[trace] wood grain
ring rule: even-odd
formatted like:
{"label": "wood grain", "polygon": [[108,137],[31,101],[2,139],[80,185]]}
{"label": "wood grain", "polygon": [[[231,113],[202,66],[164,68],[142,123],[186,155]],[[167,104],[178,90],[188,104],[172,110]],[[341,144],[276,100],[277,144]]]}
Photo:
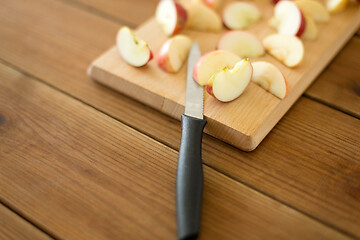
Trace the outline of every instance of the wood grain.
{"label": "wood grain", "polygon": [[[259,86],[251,82],[241,97],[229,103],[223,103],[213,98],[205,90],[204,97],[204,117],[208,122],[204,131],[210,135],[215,137],[243,150],[253,151],[287,111],[350,38],[354,35],[360,24],[360,8],[355,5],[350,5],[344,12],[334,15],[328,23],[321,26],[319,30],[319,35],[316,41],[303,41],[305,49],[304,61],[299,67],[292,69],[286,67],[269,55],[251,60],[253,61],[262,60],[270,62],[277,66],[287,79],[290,90],[286,98],[281,100],[264,90]],[[185,102],[185,89],[186,67],[184,67],[176,74],[165,73],[157,66],[156,61],[149,62],[145,68],[135,68],[126,63],[119,54],[117,48],[113,47],[93,62],[89,70],[89,75],[98,81],[158,110],[177,119],[183,114]],[[167,38],[154,18],[138,27],[137,35],[148,43],[154,53],[157,53]],[[254,2],[262,13],[263,20],[248,29],[261,40],[275,31],[268,26],[267,22],[273,14],[272,2],[260,0]],[[226,30],[216,34],[194,31],[186,31],[183,33],[198,42],[203,54],[216,49],[217,42]]]}
{"label": "wood grain", "polygon": [[138,25],[142,23],[149,18],[154,15],[157,3],[160,1],[158,0],[136,0],[135,5],[133,1],[125,0],[100,0],[102,1],[94,0],[68,0],[71,2],[80,3],[87,7],[94,9],[121,21],[125,21],[126,23],[134,26]]}
{"label": "wood grain", "polygon": [[[26,77],[4,65],[0,65],[0,112],[3,120],[0,126],[0,140],[2,148],[0,155],[0,182],[0,198],[19,209],[24,216],[63,239],[176,239],[174,193],[177,152],[99,112],[43,84]],[[204,192],[201,239],[248,239],[302,239],[349,239],[341,234],[304,215],[285,206],[227,177],[204,165]]]}
{"label": "wood grain", "polygon": [[[359,154],[359,121],[308,99],[302,98],[269,135],[255,152],[248,154],[206,135],[204,141],[204,161],[209,165],[237,180],[241,181],[319,220],[356,236],[360,236],[358,225],[360,212],[358,204],[359,188],[359,168],[358,164]],[[179,147],[180,133],[180,126],[179,122],[139,103],[91,81],[85,74],[89,62],[113,43],[118,26],[114,23],[73,7],[54,1],[38,1],[1,1],[4,11],[0,16],[1,21],[0,30],[0,57],[51,85],[116,118],[175,149]]]}
{"label": "wood grain", "polygon": [[26,221],[4,206],[0,204],[0,239],[13,240],[35,240],[33,239],[42,240],[53,239]]}
{"label": "wood grain", "polygon": [[360,63],[360,59],[357,54],[360,53],[360,38],[354,37],[345,47],[331,63],[327,68],[307,91],[306,95],[314,99],[318,100],[341,110],[359,118],[360,118],[360,73],[359,69]]}

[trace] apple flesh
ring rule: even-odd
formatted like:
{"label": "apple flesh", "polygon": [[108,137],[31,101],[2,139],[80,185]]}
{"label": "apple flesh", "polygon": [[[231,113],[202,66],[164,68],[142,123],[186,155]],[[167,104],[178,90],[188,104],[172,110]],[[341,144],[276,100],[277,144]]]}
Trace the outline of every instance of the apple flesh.
{"label": "apple flesh", "polygon": [[234,54],[228,51],[220,50],[215,50],[217,51],[212,51],[202,56],[196,63],[193,70],[193,78],[198,84],[202,86],[206,85],[213,74],[225,68],[233,68],[237,62],[241,61],[241,58]]}
{"label": "apple flesh", "polygon": [[349,0],[327,0],[326,4],[327,8],[330,13],[334,13],[343,11],[347,6],[349,2]]}
{"label": "apple flesh", "polygon": [[256,22],[260,19],[261,15],[259,10],[254,4],[246,2],[233,2],[229,4],[224,8],[223,15],[222,14],[224,25],[230,29],[234,30],[247,28],[251,25]]}
{"label": "apple flesh", "polygon": [[254,35],[248,32],[242,31],[229,31],[222,36],[219,41],[217,47],[220,50],[226,50],[234,53],[241,58],[249,57],[249,58],[262,56],[266,53],[263,46],[259,39]]}
{"label": "apple flesh", "polygon": [[279,1],[274,8],[274,16],[269,22],[272,27],[276,28],[279,34],[292,35],[300,37],[304,31],[306,26],[304,15],[294,2],[288,1]]}
{"label": "apple flesh", "polygon": [[126,27],[121,27],[117,33],[116,42],[117,48],[120,54],[125,61],[129,64],[136,67],[140,67],[146,65],[153,57],[152,51],[150,49],[147,43],[137,38],[134,33],[130,28]]}
{"label": "apple flesh", "polygon": [[264,61],[260,61],[252,63],[253,69],[253,74],[252,81],[271,93],[277,97],[281,99],[285,98],[288,92],[288,86],[287,81],[283,74],[281,73],[279,69],[272,64]]}
{"label": "apple flesh", "polygon": [[265,49],[268,53],[289,67],[294,67],[299,65],[302,61],[304,57],[304,47],[300,39],[294,36],[277,34],[273,34],[268,36],[263,40],[263,44]]}
{"label": "apple flesh", "polygon": [[310,40],[315,40],[317,38],[318,32],[317,27],[314,20],[313,20],[311,16],[305,15],[306,24],[306,28],[302,36],[302,38]]}
{"label": "apple flesh", "polygon": [[230,69],[226,67],[222,69],[218,72],[212,75],[208,82],[206,86],[206,91],[218,100],[224,102],[228,102],[232,101],[240,96],[248,85],[252,77],[253,70],[251,64],[249,60],[244,59],[239,62],[235,64],[234,68]]}
{"label": "apple flesh", "polygon": [[160,49],[156,59],[158,65],[163,71],[167,72],[174,73],[178,72],[186,60],[187,57],[192,44],[192,40],[188,37],[184,35],[178,35],[169,39],[164,43]]}
{"label": "apple flesh", "polygon": [[315,0],[297,0],[293,2],[301,9],[301,10],[304,15],[308,15],[309,16],[317,22],[321,22],[322,23],[327,22],[330,20],[330,16],[324,5],[323,5],[319,2]]}
{"label": "apple flesh", "polygon": [[164,33],[168,36],[170,36],[178,33],[185,28],[187,22],[188,16],[186,11],[182,6],[181,4],[173,0],[161,0],[158,5],[156,11],[156,18],[157,22],[161,25],[162,28]]}
{"label": "apple flesh", "polygon": [[202,4],[198,3],[199,4],[190,4],[187,6],[187,10],[189,17],[187,25],[188,30],[189,29],[203,31],[217,32],[221,30],[222,28],[222,24],[221,19],[217,13],[213,10],[206,6]]}

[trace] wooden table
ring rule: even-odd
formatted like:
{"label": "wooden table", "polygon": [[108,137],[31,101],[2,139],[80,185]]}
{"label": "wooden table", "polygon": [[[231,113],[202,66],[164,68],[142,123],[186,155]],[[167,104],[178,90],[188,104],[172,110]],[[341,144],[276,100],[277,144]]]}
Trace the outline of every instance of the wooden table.
{"label": "wooden table", "polygon": [[[157,0],[128,1],[124,0],[11,0],[1,0],[0,21],[0,239],[176,239],[175,204],[174,190],[177,157],[180,138],[180,123],[144,105],[96,83],[86,75],[86,69],[91,61],[113,44],[116,32],[121,25],[137,26],[153,14]],[[246,153],[207,135],[203,138],[204,190],[201,239],[355,239],[360,237],[360,36],[354,36],[335,59],[279,123],[254,152]]]}

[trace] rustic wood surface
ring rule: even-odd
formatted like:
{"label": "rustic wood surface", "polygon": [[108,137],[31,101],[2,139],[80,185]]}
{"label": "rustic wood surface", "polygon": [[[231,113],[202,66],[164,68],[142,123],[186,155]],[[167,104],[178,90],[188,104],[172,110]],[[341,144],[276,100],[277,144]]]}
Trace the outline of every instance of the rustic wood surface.
{"label": "rustic wood surface", "polygon": [[[0,107],[4,120],[1,128],[3,148],[0,175],[2,200],[16,206],[22,214],[35,221],[58,237],[69,239],[98,239],[102,238],[119,239],[123,237],[127,239],[169,239],[175,237],[175,198],[174,194],[177,152],[172,149],[77,101],[4,65],[0,65],[1,75],[0,91],[1,101]],[[331,237],[338,239],[347,239],[347,237],[302,214],[267,197],[206,166],[205,165],[204,199],[202,219],[203,239],[238,239],[240,236],[249,239],[255,236],[262,239],[287,239],[289,231],[300,239],[325,239]],[[25,82],[23,88],[17,87]]]}
{"label": "rustic wood surface", "polygon": [[[252,59],[252,61],[262,60],[270,62],[277,66],[286,77],[290,91],[285,99],[280,100],[254,83],[250,83],[241,97],[229,103],[222,103],[213,98],[205,90],[204,95],[204,118],[209,122],[205,127],[205,132],[238,148],[248,151],[254,150],[262,140],[330,61],[356,31],[360,23],[360,9],[355,5],[351,5],[344,11],[333,16],[328,23],[319,25],[319,35],[316,41],[303,41],[305,49],[304,60],[300,66],[292,69],[285,66],[268,54],[262,57]],[[135,68],[126,63],[120,56],[115,46],[96,59],[89,69],[89,75],[96,80],[160,111],[179,120],[184,111],[185,99],[185,89],[186,67],[182,67],[178,73],[174,74],[165,73],[157,65],[156,61],[149,62],[145,68]],[[140,26],[136,32],[139,37],[147,42],[156,55],[160,48],[167,38],[154,18]],[[271,1],[258,0],[254,2],[263,14],[262,20],[257,23],[248,30],[260,39],[264,38],[275,31],[269,27],[267,22],[273,14]],[[203,53],[215,50],[218,39],[226,32],[225,28],[222,32],[215,33],[192,31],[183,32],[198,43]],[[226,0],[230,2],[234,0]]]}
{"label": "rustic wood surface", "polygon": [[[0,116],[0,201],[10,206],[12,210],[52,236],[60,238],[86,238],[92,237],[114,239],[126,236],[130,239],[153,236],[159,239],[175,239],[174,176],[180,133],[179,122],[122,95],[95,83],[86,76],[86,69],[91,61],[113,44],[116,32],[121,23],[136,25],[143,21],[130,20],[136,13],[136,9],[117,15],[104,11],[102,1],[86,6],[87,1],[17,1],[1,1],[0,28]],[[360,79],[359,71],[349,74],[356,66],[356,53],[359,38],[355,37],[307,91],[254,152],[246,153],[209,136],[204,137],[205,187],[202,238],[237,239],[241,236],[247,239],[339,239],[360,237],[359,170],[360,123],[356,111],[359,96],[340,92],[353,92],[354,86],[350,84],[341,84],[340,80],[350,83]],[[330,70],[339,75],[328,84],[338,84],[338,97],[328,98],[324,90],[328,87],[326,79],[331,77]],[[114,8],[123,6],[125,1],[113,1]],[[339,57],[345,62],[339,67],[335,64]],[[321,80],[321,89],[313,87]],[[120,223],[129,229],[118,228]]]}
{"label": "rustic wood surface", "polygon": [[4,206],[0,204],[0,239],[13,240],[32,240],[36,239],[41,240],[53,239],[47,235],[15,213]]}
{"label": "rustic wood surface", "polygon": [[360,79],[359,74],[360,62],[360,58],[356,56],[360,51],[360,37],[354,37],[344,48],[319,77],[315,83],[310,87],[306,93],[306,95],[312,98],[359,118],[360,118]]}

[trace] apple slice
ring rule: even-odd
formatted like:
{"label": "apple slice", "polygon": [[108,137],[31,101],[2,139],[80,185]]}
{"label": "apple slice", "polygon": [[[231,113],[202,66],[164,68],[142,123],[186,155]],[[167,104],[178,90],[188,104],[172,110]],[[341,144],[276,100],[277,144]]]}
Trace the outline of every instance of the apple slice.
{"label": "apple slice", "polygon": [[346,8],[349,2],[349,0],[327,0],[326,4],[327,8],[330,13],[334,13],[342,11]]}
{"label": "apple slice", "polygon": [[301,9],[301,10],[304,15],[308,15],[313,18],[316,22],[327,22],[330,20],[330,16],[328,12],[324,6],[319,2],[315,0],[297,0],[293,2]]}
{"label": "apple slice", "polygon": [[187,19],[188,18],[186,10],[177,2],[173,0],[161,0],[158,5],[156,11],[156,18],[157,22],[161,25],[162,28],[164,33],[168,36],[174,35],[175,34],[179,32],[186,27]]}
{"label": "apple slice", "polygon": [[300,64],[304,57],[304,47],[300,39],[294,36],[277,34],[273,34],[268,36],[263,40],[263,44],[267,52],[289,67],[294,67]]}
{"label": "apple slice", "polygon": [[281,73],[279,69],[272,64],[264,61],[259,61],[252,63],[253,69],[253,74],[252,81],[259,85],[263,88],[282,100],[287,94],[288,90],[288,86],[287,81],[283,74]]}
{"label": "apple slice", "polygon": [[120,54],[125,61],[132,66],[139,67],[143,66],[149,62],[153,57],[152,51],[150,49],[147,43],[137,38],[134,33],[130,28],[126,27],[121,27],[118,32],[116,38],[117,48]]}
{"label": "apple slice", "polygon": [[248,27],[259,20],[261,16],[259,9],[253,4],[252,3],[244,2],[233,2],[229,4],[224,8],[223,15],[222,15],[225,26],[229,28],[234,30],[237,29],[244,29]]}
{"label": "apple slice", "polygon": [[304,31],[306,26],[305,19],[301,11],[294,2],[288,1],[279,1],[274,8],[274,16],[269,22],[271,26],[277,29],[278,33],[286,35],[295,35],[300,37]]}
{"label": "apple slice", "polygon": [[228,51],[220,50],[215,50],[217,51],[212,51],[202,56],[196,63],[193,70],[193,78],[199,85],[203,86],[207,84],[211,76],[215,73],[222,69],[226,68],[233,68],[237,62],[241,61],[241,58],[234,54]]}
{"label": "apple slice", "polygon": [[252,77],[253,70],[250,61],[245,59],[235,64],[234,69],[230,69],[226,67],[214,74],[212,76],[209,80],[206,86],[206,91],[218,100],[223,102],[227,102],[232,101],[240,96],[248,85]]}
{"label": "apple slice", "polygon": [[170,72],[173,73],[178,72],[184,63],[187,57],[192,44],[192,40],[188,37],[184,35],[178,35],[171,38],[166,41],[161,47],[157,57],[157,63],[160,68],[166,72]]}
{"label": "apple slice", "polygon": [[258,57],[264,55],[265,51],[263,46],[259,39],[254,35],[248,32],[242,31],[229,31],[223,35],[220,39],[218,43],[217,48],[221,50],[227,50],[236,54],[241,58],[250,57]]}
{"label": "apple slice", "polygon": [[316,39],[318,34],[318,30],[314,20],[313,20],[311,16],[307,15],[305,15],[306,27],[306,28],[302,36],[302,38],[310,40],[314,40]]}
{"label": "apple slice", "polygon": [[189,17],[188,21],[187,28],[195,30],[204,31],[219,32],[222,28],[222,24],[221,19],[217,13],[215,11],[204,5],[199,3],[200,4],[188,4],[187,9]]}

